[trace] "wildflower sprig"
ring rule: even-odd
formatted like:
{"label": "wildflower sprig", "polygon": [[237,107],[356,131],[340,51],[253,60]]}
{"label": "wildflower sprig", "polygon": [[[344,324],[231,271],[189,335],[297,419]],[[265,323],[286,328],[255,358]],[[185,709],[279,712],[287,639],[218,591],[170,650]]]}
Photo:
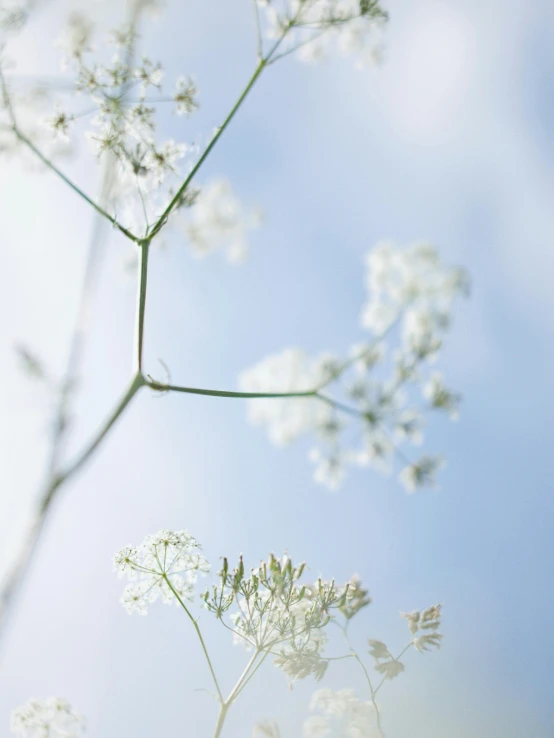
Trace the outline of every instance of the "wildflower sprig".
{"label": "wildflower sprig", "polygon": [[130,580],[123,593],[122,602],[129,613],[136,612],[145,616],[149,604],[160,598],[167,604],[175,603],[177,595],[182,600],[192,600],[196,581],[199,573],[204,574],[209,571],[209,564],[200,552],[200,544],[186,531],[174,532],[163,530],[156,534],[150,535],[138,547],[126,546],[114,556],[114,570]]}
{"label": "wildflower sprig", "polygon": [[39,700],[33,699],[12,711],[10,726],[13,733],[21,738],[80,738],[84,731],[84,721],[81,715],[77,713],[68,701],[62,698],[53,697]]}
{"label": "wildflower sprig", "polygon": [[[284,672],[290,683],[311,677],[321,682],[332,662],[343,659],[355,659],[361,666],[370,690],[370,700],[361,710],[367,720],[371,714],[371,730],[381,731],[379,710],[375,697],[385,681],[398,675],[405,668],[400,659],[412,645],[421,652],[440,645],[440,605],[405,615],[413,638],[397,657],[393,657],[384,643],[371,639],[369,652],[375,663],[375,670],[383,679],[374,688],[366,664],[349,639],[348,630],[353,618],[371,603],[370,595],[355,575],[343,586],[319,577],[314,581],[307,578],[308,568],[305,563],[295,564],[287,554],[279,558],[273,555],[247,572],[242,555],[233,569],[225,557],[213,584],[199,596],[199,601],[233,637],[234,642],[243,645],[250,653],[250,659],[232,691],[224,698],[216,673],[216,669],[200,626],[200,617],[195,617],[189,608],[193,603],[194,586],[198,572],[206,573],[210,567],[200,553],[200,545],[189,533],[165,531],[147,537],[141,545],[124,547],[114,557],[114,567],[122,575],[127,575],[131,580],[121,600],[128,612],[146,613],[147,605],[159,597],[164,604],[176,603],[184,609],[198,636],[214,683],[220,708],[215,734],[219,736],[229,710],[269,656],[275,666]],[[349,647],[346,654],[329,657],[325,652],[329,642],[327,630],[330,624],[338,625]],[[319,722],[311,717],[305,728],[306,737]],[[322,698],[314,698],[319,705]]]}
{"label": "wildflower sprig", "polygon": [[[265,359],[239,377],[240,388],[245,391],[283,393],[285,399],[253,399],[249,401],[249,417],[254,424],[266,426],[271,440],[277,445],[284,445],[303,435],[312,435],[319,443],[309,454],[316,466],[314,478],[334,490],[339,486],[349,465],[371,466],[381,471],[390,472],[395,453],[402,465],[400,479],[409,491],[434,484],[436,471],[442,464],[441,457],[423,456],[416,462],[409,461],[401,447],[404,443],[421,444],[426,416],[432,410],[444,411],[451,419],[457,418],[460,396],[445,387],[441,374],[428,370],[437,359],[450,323],[455,298],[468,292],[468,278],[463,270],[442,264],[435,249],[426,243],[418,243],[402,249],[386,241],[369,252],[367,277],[368,297],[361,314],[362,327],[370,331],[371,338],[353,345],[348,359],[325,353],[312,359],[299,349],[289,349]],[[359,430],[357,447],[344,448],[349,430],[354,424]]]}
{"label": "wildflower sprig", "polygon": [[263,55],[263,34],[269,39],[281,38],[286,32],[286,41],[272,61],[294,53],[303,61],[318,61],[327,57],[334,44],[343,53],[360,55],[364,54],[373,59],[379,47],[379,32],[387,19],[387,14],[377,0],[254,0],[256,4],[259,38],[259,46]]}

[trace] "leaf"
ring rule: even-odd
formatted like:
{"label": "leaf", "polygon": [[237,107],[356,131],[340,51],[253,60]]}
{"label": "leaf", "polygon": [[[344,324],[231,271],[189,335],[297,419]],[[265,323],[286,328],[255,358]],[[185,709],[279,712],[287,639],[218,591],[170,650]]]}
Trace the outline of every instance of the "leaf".
{"label": "leaf", "polygon": [[432,650],[430,649],[433,648],[439,649],[441,645],[441,641],[443,636],[439,633],[434,632],[430,633],[424,634],[414,639],[413,644],[416,649],[420,652]]}
{"label": "leaf", "polygon": [[254,731],[254,738],[256,738],[259,736],[264,736],[268,738],[280,738],[281,734],[278,726],[276,722],[271,723],[267,722],[255,724]]}
{"label": "leaf", "polygon": [[391,657],[391,655],[387,647],[383,642],[377,640],[369,639],[370,650],[370,654],[373,658],[377,660],[382,659],[387,659]]}
{"label": "leaf", "polygon": [[395,659],[380,663],[376,665],[375,669],[389,679],[393,679],[405,670],[405,668],[403,664]]}

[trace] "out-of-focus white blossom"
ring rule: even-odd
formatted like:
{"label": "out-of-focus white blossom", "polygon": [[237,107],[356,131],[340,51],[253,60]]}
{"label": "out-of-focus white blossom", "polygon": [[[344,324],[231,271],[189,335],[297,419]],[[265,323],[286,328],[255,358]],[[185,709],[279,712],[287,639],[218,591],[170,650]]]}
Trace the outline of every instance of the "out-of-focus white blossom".
{"label": "out-of-focus white blossom", "polygon": [[274,42],[283,39],[279,45],[278,54],[297,52],[299,58],[305,61],[319,61],[326,58],[332,49],[337,48],[341,54],[356,56],[360,64],[378,61],[381,55],[382,33],[387,17],[377,0],[273,0],[269,2],[258,0],[258,5],[262,11],[267,37]]}
{"label": "out-of-focus white blossom", "polygon": [[[436,473],[442,462],[440,458],[426,456],[412,463],[400,447],[407,442],[416,447],[422,444],[426,409],[442,409],[454,420],[457,416],[460,396],[446,389],[439,373],[428,374],[429,361],[435,361],[450,323],[454,299],[467,291],[467,277],[463,270],[446,267],[432,246],[419,244],[403,249],[382,242],[368,256],[368,299],[363,312],[363,323],[375,334],[372,341],[354,344],[344,360],[328,355],[313,359],[298,349],[287,349],[280,354],[270,356],[239,376],[241,391],[262,394],[288,393],[294,396],[248,399],[248,415],[252,423],[265,426],[273,443],[282,445],[304,435],[314,435],[320,445],[310,451],[316,481],[334,490],[340,486],[348,466],[370,466],[384,473],[391,473],[396,456],[405,466],[400,478],[407,490],[434,485]],[[421,408],[421,393],[429,400],[429,408]],[[349,431],[356,425],[359,429],[355,435]]]}
{"label": "out-of-focus white blossom", "polygon": [[439,456],[424,456],[416,462],[405,467],[400,474],[400,480],[407,491],[411,493],[422,487],[432,487],[436,486],[436,475],[439,469],[443,466],[445,462],[443,458]]}
{"label": "out-of-focus white blossom", "polygon": [[187,238],[197,256],[204,256],[217,250],[225,250],[230,263],[238,263],[244,261],[249,251],[248,233],[258,227],[261,221],[261,212],[257,209],[247,209],[242,206],[232,189],[230,182],[223,179],[217,179],[200,189],[192,205],[183,216],[182,227]]}
{"label": "out-of-focus white blossom", "polygon": [[[311,359],[302,349],[287,349],[281,353],[270,356],[239,376],[239,387],[243,392],[271,393],[310,392],[329,380],[332,375],[334,363],[333,357],[327,354]],[[267,426],[269,437],[277,445],[284,445],[294,440],[301,434],[322,428],[336,416],[331,407],[325,405],[313,397],[276,399],[272,398],[249,400],[248,405],[249,420],[254,424]]]}
{"label": "out-of-focus white blossom", "polygon": [[372,702],[360,700],[352,689],[343,689],[336,691],[329,689],[322,689],[315,692],[310,703],[310,709],[314,712],[321,713],[308,718],[303,724],[303,738],[318,738],[333,735],[340,735],[346,738],[377,738],[378,734],[376,727],[376,712]]}
{"label": "out-of-focus white blossom", "polygon": [[459,413],[460,395],[449,391],[444,385],[442,375],[436,372],[431,375],[429,380],[423,388],[423,394],[429,400],[431,407],[445,411],[453,421],[459,418]]}
{"label": "out-of-focus white blossom", "polygon": [[199,573],[209,572],[209,564],[201,554],[201,547],[194,537],[187,532],[162,530],[156,534],[149,535],[139,546],[126,546],[116,554],[113,561],[115,570],[122,576],[126,575],[130,581],[124,591],[121,601],[129,613],[136,612],[145,616],[149,604],[160,598],[166,605],[178,602],[177,597],[184,601],[192,599],[195,584]]}
{"label": "out-of-focus white blossom", "polygon": [[84,720],[64,698],[52,697],[40,700],[33,699],[12,711],[10,726],[13,733],[22,738],[79,738],[84,732]]}
{"label": "out-of-focus white blossom", "polygon": [[173,99],[176,104],[176,111],[178,115],[191,115],[198,107],[198,103],[197,99],[198,91],[195,82],[190,78],[181,77],[177,80],[176,89],[173,95]]}

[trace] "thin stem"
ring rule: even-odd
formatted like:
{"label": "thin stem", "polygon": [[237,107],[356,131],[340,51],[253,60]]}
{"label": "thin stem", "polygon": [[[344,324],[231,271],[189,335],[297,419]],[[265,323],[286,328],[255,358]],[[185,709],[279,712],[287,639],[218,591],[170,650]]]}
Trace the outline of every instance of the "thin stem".
{"label": "thin stem", "polygon": [[263,660],[262,659],[249,677],[249,673],[260,653],[259,649],[256,650],[243,671],[234,687],[231,691],[226,700],[221,699],[221,704],[215,729],[213,738],[218,738],[221,734],[227,714],[232,704],[242,689],[259,666]]}
{"label": "thin stem", "polygon": [[235,694],[234,699],[236,699],[245,688],[250,681],[254,676],[265,660],[270,654],[270,651],[266,650],[263,656],[258,662],[255,667],[242,684]]}
{"label": "thin stem", "polygon": [[[399,660],[409,649],[413,644],[413,641],[410,641],[398,655],[397,657],[392,657],[394,661],[399,661]],[[377,694],[377,693],[381,688],[387,679],[387,678],[388,677],[384,676],[381,681],[376,688],[373,694]]]}
{"label": "thin stem", "polygon": [[220,710],[217,721],[214,733],[214,738],[218,738],[221,734],[226,717],[229,707],[228,705],[222,703]]}
{"label": "thin stem", "polygon": [[179,603],[186,613],[195,629],[205,656],[218,696],[218,697],[223,709],[225,707],[225,703],[207,648],[199,627],[197,622],[173,586],[167,574],[164,574],[163,577]]}
{"label": "thin stem", "polygon": [[156,391],[165,392],[172,392],[230,398],[245,399],[276,398],[313,397],[317,394],[313,391],[270,393],[240,392],[231,391],[204,389],[172,385],[167,385],[147,378],[146,382],[147,386]]}
{"label": "thin stem", "polygon": [[257,0],[252,0],[254,8],[255,19],[257,40],[257,50],[258,58],[261,59],[263,58],[263,50],[262,33],[261,29],[259,9]]}
{"label": "thin stem", "polygon": [[136,372],[142,374],[144,331],[147,287],[148,266],[148,262],[150,243],[149,239],[139,243],[140,251],[139,275],[137,291],[137,310],[135,342],[135,368]]}
{"label": "thin stem", "polygon": [[101,215],[111,222],[113,226],[118,229],[131,240],[136,242],[137,238],[128,230],[118,223],[116,219],[107,212],[87,195],[47,158],[42,153],[28,137],[22,132],[17,123],[4,75],[0,67],[0,85],[2,89],[2,96],[11,121],[11,127],[17,139],[31,150],[39,160],[60,178],[77,194],[96,210]]}
{"label": "thin stem", "polygon": [[18,591],[38,544],[58,489],[79,471],[90,458],[144,383],[142,376],[137,375],[115,408],[94,438],[72,463],[66,468],[49,479],[40,498],[34,520],[28,533],[24,545],[6,579],[0,594],[0,625],[4,623],[10,605]]}
{"label": "thin stem", "polygon": [[[96,289],[102,253],[101,248],[105,234],[106,220],[97,213],[94,219],[92,232],[89,243],[79,304],[69,348],[67,363],[59,395],[59,399],[53,423],[54,430],[48,467],[50,478],[55,477],[64,448],[64,442],[69,424],[69,407],[72,395],[77,387],[83,359],[84,344],[91,312],[91,305]],[[104,170],[101,194],[101,201],[107,200],[113,182],[114,172],[113,161],[110,160]]]}
{"label": "thin stem", "polygon": [[344,413],[358,417],[364,417],[364,413],[356,408],[341,403],[328,396],[323,394],[317,390],[312,390],[293,392],[269,392],[265,393],[247,392],[241,392],[195,388],[182,386],[164,384],[147,377],[146,382],[147,386],[156,391],[165,392],[171,392],[240,399],[264,399],[311,398],[319,400],[331,406]]}
{"label": "thin stem", "polygon": [[244,89],[221,126],[220,126],[208,145],[162,214],[154,225],[151,231],[150,238],[154,237],[166,223],[169,216],[180,200],[192,180],[216,144],[232,120],[256,82],[266,65],[266,59],[261,59],[254,72]]}
{"label": "thin stem", "polygon": [[251,669],[258,657],[260,652],[257,648],[247,664],[234,687],[230,693],[226,700],[226,704],[230,706],[236,698],[244,685],[246,684],[247,678]]}
{"label": "thin stem", "polygon": [[352,645],[348,636],[347,627],[339,626],[343,633],[346,643],[350,650],[353,656],[359,664],[362,669],[369,687],[371,701],[375,710],[377,726],[381,738],[385,738],[385,735],[382,729],[380,713],[375,697],[377,689],[374,690],[367,668],[357,652]]}

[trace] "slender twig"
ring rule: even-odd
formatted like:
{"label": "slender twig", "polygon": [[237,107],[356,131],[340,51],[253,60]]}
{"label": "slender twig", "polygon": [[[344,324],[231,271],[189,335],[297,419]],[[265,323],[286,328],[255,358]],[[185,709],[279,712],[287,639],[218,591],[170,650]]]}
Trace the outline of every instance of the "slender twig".
{"label": "slender twig", "polygon": [[266,650],[263,655],[254,668],[244,681],[240,688],[235,692],[234,699],[236,700],[240,694],[245,688],[250,681],[254,676],[263,663],[270,654],[270,651]]}
{"label": "slender twig", "polygon": [[[394,661],[398,661],[413,645],[413,641],[410,641],[399,654],[395,657],[390,656]],[[374,691],[374,696],[379,691],[387,679],[387,676],[385,675],[377,686]]]}
{"label": "slender twig", "polygon": [[221,390],[205,389],[163,384],[148,378],[146,383],[150,388],[156,391],[167,392],[172,392],[201,395],[220,397],[241,399],[282,398],[290,398],[315,397],[316,393],[312,390],[306,391],[292,392],[270,393],[240,392]]}
{"label": "slender twig", "polygon": [[153,239],[165,224],[169,216],[180,201],[185,191],[220,138],[232,120],[256,82],[266,65],[265,59],[261,59],[246,86],[222,124],[219,128],[190,172],[176,192],[174,196],[154,225],[151,230],[150,237]]}
{"label": "slender twig", "polygon": [[261,26],[260,19],[260,15],[258,5],[258,0],[252,0],[254,8],[257,42],[257,54],[259,59],[263,59],[263,46]]}
{"label": "slender twig", "polygon": [[359,655],[352,645],[348,636],[347,626],[342,626],[337,623],[342,631],[347,645],[353,656],[359,664],[365,676],[370,692],[370,698],[376,714],[377,727],[381,738],[386,738],[381,725],[380,711],[375,698],[377,690],[373,688],[372,682],[367,669],[364,663]]}
{"label": "slender twig", "polygon": [[209,668],[218,696],[220,703],[224,704],[223,694],[222,694],[216,674],[203,637],[197,621],[193,616],[190,611],[173,586],[168,575],[164,573],[163,577],[179,603],[186,613],[190,620],[197,634]]}
{"label": "slender twig", "polygon": [[143,377],[137,375],[107,420],[93,439],[71,464],[48,481],[40,498],[34,520],[27,534],[26,539],[13,567],[7,577],[0,593],[0,624],[4,625],[8,609],[21,583],[31,561],[37,546],[54,499],[60,487],[76,474],[89,459],[127,407],[136,393],[144,383]]}
{"label": "slender twig", "polygon": [[140,243],[140,252],[139,275],[137,291],[137,315],[135,341],[135,368],[137,373],[142,375],[143,352],[144,336],[144,329],[146,302],[148,267],[148,260],[150,244],[150,240],[146,240]]}

